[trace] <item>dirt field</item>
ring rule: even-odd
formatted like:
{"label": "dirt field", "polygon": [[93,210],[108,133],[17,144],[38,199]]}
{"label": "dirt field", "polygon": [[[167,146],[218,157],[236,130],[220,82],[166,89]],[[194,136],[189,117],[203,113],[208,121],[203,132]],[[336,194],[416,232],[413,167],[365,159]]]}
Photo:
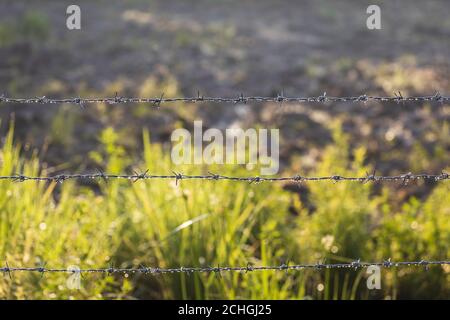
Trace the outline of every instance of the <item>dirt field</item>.
{"label": "dirt field", "polygon": [[[447,94],[450,90],[448,77],[450,49],[450,3],[446,1],[424,1],[413,4],[409,1],[378,1],[382,8],[382,31],[369,31],[366,27],[366,1],[268,1],[141,1],[77,1],[82,10],[82,30],[70,31],[65,28],[65,10],[70,1],[3,1],[0,5],[1,44],[0,49],[0,91],[10,96],[80,96],[145,95],[154,96],[197,95],[197,91],[210,96],[237,96],[242,92],[248,95],[275,95],[282,91],[288,96],[316,95],[358,95],[363,93],[389,95],[400,90],[403,95],[430,95],[437,91]],[[148,106],[119,105],[113,106],[92,106],[82,111],[76,106],[33,106],[1,105],[0,114],[4,133],[11,116],[15,115],[17,137],[31,149],[45,149],[41,156],[52,165],[68,162],[66,167],[79,168],[81,164],[86,165],[86,154],[99,146],[98,136],[105,127],[111,126],[117,129],[124,147],[131,152],[138,152],[142,128],[150,128],[153,140],[167,143],[174,125],[193,126],[193,119],[202,119],[207,126],[223,128],[236,123],[248,128],[257,124],[280,128],[282,155],[286,167],[292,163],[292,158],[301,156],[301,167],[309,167],[320,154],[321,149],[330,142],[329,123],[334,119],[341,119],[353,142],[367,144],[371,162],[383,162],[379,169],[385,172],[406,170],[409,166],[402,156],[412,150],[418,141],[431,153],[437,145],[448,153],[450,141],[441,127],[449,124],[449,106],[423,105],[332,104],[325,106],[306,104],[281,108],[272,105],[242,106],[197,106],[171,105],[155,111]],[[447,162],[445,158],[430,164],[431,169],[442,170]]]}

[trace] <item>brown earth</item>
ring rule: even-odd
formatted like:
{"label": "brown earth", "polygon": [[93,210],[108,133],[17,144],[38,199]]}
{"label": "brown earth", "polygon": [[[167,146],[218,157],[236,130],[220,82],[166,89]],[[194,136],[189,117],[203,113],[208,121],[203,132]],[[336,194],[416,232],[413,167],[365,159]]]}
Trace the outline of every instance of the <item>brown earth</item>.
{"label": "brown earth", "polygon": [[[275,95],[283,91],[286,96],[321,95],[324,91],[329,95],[392,94],[400,90],[403,95],[430,95],[437,91],[449,95],[450,19],[450,1],[376,1],[382,8],[382,30],[371,31],[366,28],[366,7],[374,1],[295,1],[291,0],[229,1],[186,0],[182,1],[77,1],[82,11],[82,30],[70,31],[65,28],[65,8],[74,1],[19,1],[0,2],[0,91],[9,96],[29,97],[46,95],[50,97],[111,96],[117,91],[121,95],[172,96],[176,95],[195,96],[198,91],[207,96]],[[168,105],[158,109],[143,105],[90,106],[84,110],[74,106],[21,105],[3,104],[0,110],[3,135],[14,113],[18,139],[31,150],[44,147],[41,157],[52,166],[67,163],[66,168],[84,169],[95,166],[86,154],[99,147],[99,135],[105,127],[112,126],[118,131],[121,143],[130,153],[139,152],[141,128],[150,128],[153,140],[168,143],[171,131],[178,125],[192,127],[194,119],[203,119],[205,126],[223,128],[236,123],[248,128],[257,124],[280,128],[282,157],[285,167],[308,168],[314,165],[324,147],[331,142],[329,124],[335,119],[340,119],[353,144],[365,144],[369,151],[369,163],[379,162],[379,170],[384,173],[398,173],[411,169],[412,161],[418,170],[439,171],[448,166],[450,146],[449,129],[450,106],[437,104],[342,104],[321,105],[268,105]],[[422,145],[430,160],[426,162],[414,161],[418,142]],[[436,148],[440,150],[441,157],[435,157]],[[1,30],[8,41],[1,39]]]}

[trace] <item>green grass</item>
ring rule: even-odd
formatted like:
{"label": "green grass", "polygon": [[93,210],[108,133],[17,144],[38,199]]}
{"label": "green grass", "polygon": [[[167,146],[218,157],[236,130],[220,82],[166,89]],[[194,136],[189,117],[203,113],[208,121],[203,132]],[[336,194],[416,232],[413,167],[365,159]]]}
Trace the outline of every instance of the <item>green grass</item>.
{"label": "green grass", "polygon": [[[350,261],[360,258],[364,261],[381,260],[390,257],[394,260],[445,259],[449,258],[450,228],[449,184],[445,182],[436,185],[427,199],[422,202],[414,198],[399,206],[391,195],[394,190],[386,187],[376,194],[371,184],[345,183],[309,183],[309,207],[295,194],[284,190],[281,184],[183,181],[177,185],[173,182],[153,180],[134,183],[111,181],[86,187],[67,180],[64,184],[32,182],[17,183],[9,181],[0,181],[0,261],[11,266],[38,266],[46,263],[48,267],[66,267],[77,264],[80,268],[118,266],[126,267],[143,265],[160,267],[238,265],[278,265],[284,262],[303,263]],[[422,267],[382,271],[382,290],[370,291],[366,288],[364,271],[323,271],[224,273],[219,277],[215,274],[180,274],[159,276],[143,275],[115,276],[88,275],[83,278],[81,290],[69,290],[66,286],[67,275],[15,273],[12,278],[0,276],[0,298],[24,299],[37,298],[96,298],[118,299],[139,298],[312,299],[409,298],[449,298],[449,269],[434,266],[427,272]],[[143,134],[144,151],[141,159],[128,159],[125,151],[117,146],[117,135],[109,128],[100,137],[105,149],[90,155],[97,161],[104,163],[105,171],[112,173],[126,172],[130,164],[137,163],[155,173],[178,171],[188,174],[211,171],[232,175],[248,175],[252,173],[239,168],[221,167],[172,167],[169,154],[160,145],[151,143],[148,133]],[[364,166],[365,148],[349,150],[347,137],[337,128],[334,132],[335,144],[327,149],[315,173],[363,174],[371,169]],[[29,175],[48,174],[36,155],[26,160],[20,156],[20,147],[14,143],[11,129],[0,152],[1,175],[10,175],[19,172]]]}

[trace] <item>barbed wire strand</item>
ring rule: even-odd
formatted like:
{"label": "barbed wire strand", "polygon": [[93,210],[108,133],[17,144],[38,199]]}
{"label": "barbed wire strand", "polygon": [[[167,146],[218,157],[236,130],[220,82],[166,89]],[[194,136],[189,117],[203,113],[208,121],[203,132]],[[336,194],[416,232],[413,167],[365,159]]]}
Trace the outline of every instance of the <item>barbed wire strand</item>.
{"label": "barbed wire strand", "polygon": [[69,268],[26,267],[12,267],[8,266],[0,268],[0,273],[11,275],[12,273],[19,272],[54,273],[92,273],[115,274],[119,273],[126,274],[140,273],[145,274],[197,273],[243,272],[264,271],[281,271],[298,270],[313,269],[317,270],[326,269],[352,269],[356,270],[366,268],[370,266],[376,266],[386,268],[413,267],[423,267],[427,269],[432,266],[439,266],[450,265],[450,261],[429,261],[425,260],[415,261],[402,261],[394,262],[389,259],[382,262],[361,262],[359,259],[350,263],[322,264],[324,263],[308,264],[299,264],[291,265],[283,263],[277,266],[255,266],[248,264],[245,266],[189,267],[165,268],[140,266],[139,268],[117,268],[113,267],[105,268],[91,268],[87,269]]}
{"label": "barbed wire strand", "polygon": [[365,176],[343,176],[339,175],[321,176],[303,176],[299,175],[291,176],[270,177],[252,176],[228,176],[216,174],[210,172],[206,175],[186,175],[181,173],[173,172],[173,174],[163,175],[157,175],[149,174],[148,170],[143,173],[135,173],[130,175],[122,174],[106,174],[102,172],[87,174],[62,174],[51,176],[29,176],[21,174],[0,176],[0,180],[10,180],[14,182],[37,181],[57,182],[61,183],[68,180],[104,180],[117,179],[130,180],[134,182],[141,180],[159,179],[166,180],[175,180],[177,183],[182,180],[212,180],[216,181],[221,180],[236,181],[253,183],[272,182],[315,182],[319,181],[348,182],[352,181],[364,183],[371,182],[401,182],[405,184],[411,181],[423,180],[428,181],[442,181],[450,179],[450,175],[445,172],[438,174],[418,174],[408,173],[399,175],[383,176],[379,176],[372,173]]}
{"label": "barbed wire strand", "polygon": [[37,104],[75,104],[82,107],[87,104],[98,103],[115,104],[138,103],[148,103],[156,107],[160,107],[164,103],[184,102],[185,103],[220,103],[243,104],[254,102],[272,102],[282,104],[288,102],[301,102],[316,103],[339,102],[350,102],[354,103],[359,102],[365,103],[370,101],[404,103],[407,102],[435,102],[442,103],[450,101],[450,96],[444,96],[437,92],[433,95],[425,96],[403,96],[401,92],[397,92],[392,96],[376,96],[365,94],[354,96],[346,96],[336,97],[328,96],[325,91],[322,95],[314,97],[290,97],[286,96],[282,93],[275,96],[246,96],[242,93],[236,97],[209,97],[198,94],[196,97],[173,97],[165,98],[164,93],[157,97],[150,98],[146,97],[122,97],[117,94],[113,97],[103,97],[83,98],[79,97],[71,98],[49,98],[45,96],[30,98],[20,98],[8,97],[4,94],[0,96],[0,103]]}

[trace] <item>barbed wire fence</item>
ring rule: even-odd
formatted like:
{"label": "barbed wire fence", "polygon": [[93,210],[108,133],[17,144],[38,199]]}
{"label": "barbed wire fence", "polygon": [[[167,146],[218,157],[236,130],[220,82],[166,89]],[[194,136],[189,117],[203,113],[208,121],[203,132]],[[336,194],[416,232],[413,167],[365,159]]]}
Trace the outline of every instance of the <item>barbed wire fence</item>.
{"label": "barbed wire fence", "polygon": [[43,274],[48,273],[68,273],[91,274],[95,273],[106,274],[150,274],[155,275],[162,274],[191,273],[212,273],[233,272],[245,272],[245,273],[257,271],[290,271],[311,269],[315,270],[330,269],[350,269],[355,270],[367,268],[371,266],[376,266],[384,268],[419,267],[423,267],[427,271],[429,267],[450,265],[450,261],[429,261],[425,260],[415,261],[402,261],[394,262],[389,259],[381,262],[362,262],[358,260],[348,263],[322,264],[324,263],[308,264],[298,264],[292,265],[283,263],[277,266],[255,266],[248,264],[245,266],[228,266],[206,267],[190,267],[164,268],[140,266],[139,268],[116,268],[112,267],[106,268],[92,268],[88,269],[70,268],[24,267],[10,267],[7,263],[7,267],[0,268],[0,273],[10,274],[18,272],[39,273]]}
{"label": "barbed wire fence", "polygon": [[355,103],[360,102],[365,103],[370,101],[404,103],[409,102],[432,102],[445,103],[450,101],[450,96],[445,96],[438,92],[433,95],[423,96],[403,96],[401,92],[397,92],[392,96],[377,96],[365,94],[354,96],[344,96],[338,97],[328,96],[325,91],[322,95],[313,97],[290,97],[286,96],[282,93],[275,96],[246,96],[242,93],[236,97],[212,97],[204,96],[199,93],[194,97],[164,97],[164,93],[157,97],[122,97],[117,94],[113,97],[109,97],[99,98],[101,97],[85,98],[78,97],[72,98],[49,98],[45,96],[30,98],[22,98],[8,97],[4,94],[0,96],[0,103],[31,104],[73,104],[83,107],[88,104],[98,103],[113,104],[147,103],[160,108],[161,104],[178,102],[189,103],[212,103],[221,104],[225,103],[238,104],[269,102],[282,104],[285,103],[300,103],[304,102],[313,103],[344,102],[348,102]]}
{"label": "barbed wire fence", "polygon": [[[99,98],[50,98],[46,97],[22,98],[8,97],[4,94],[0,96],[0,103],[27,104],[73,104],[82,107],[88,104],[98,103],[113,104],[146,103],[159,108],[162,104],[178,102],[189,103],[223,103],[240,104],[268,102],[275,103],[322,103],[335,102],[366,103],[370,101],[383,102],[393,102],[399,104],[410,102],[428,102],[445,103],[450,102],[450,96],[444,96],[437,92],[433,95],[425,96],[403,96],[400,91],[391,96],[376,96],[365,94],[354,96],[331,97],[326,94],[314,97],[288,97],[282,93],[273,97],[263,96],[246,96],[242,93],[236,97],[207,97],[199,94],[195,97],[181,97],[165,98],[163,93],[157,98],[127,97],[122,97],[117,94],[113,97]],[[187,175],[176,172],[165,175],[159,175],[149,174],[148,170],[143,173],[125,174],[107,174],[99,170],[98,173],[72,174],[62,174],[51,176],[30,176],[19,174],[4,176],[0,176],[0,180],[9,180],[15,182],[40,181],[61,183],[68,180],[105,180],[115,179],[128,180],[134,182],[153,179],[173,180],[177,183],[182,180],[210,180],[214,181],[225,180],[239,182],[257,183],[268,182],[294,182],[298,183],[326,181],[333,182],[358,182],[362,183],[373,182],[400,182],[404,184],[420,180],[434,182],[449,180],[449,174],[444,172],[437,174],[424,173],[420,174],[407,173],[398,175],[384,176],[368,173],[364,176],[343,176],[339,175],[317,176],[301,176],[269,177],[251,176],[243,177],[219,175],[210,172],[206,175]],[[250,264],[243,266],[189,267],[165,268],[141,266],[137,268],[91,268],[87,269],[71,268],[25,267],[11,267],[7,262],[5,267],[0,267],[0,273],[7,274],[11,277],[15,273],[19,272],[36,273],[68,273],[91,274],[95,273],[104,274],[150,274],[154,275],[184,273],[213,273],[220,274],[224,272],[283,271],[334,269],[351,269],[356,270],[374,266],[386,268],[421,267],[427,269],[434,266],[450,266],[450,261],[425,260],[415,261],[400,261],[394,262],[390,259],[380,262],[363,262],[359,259],[350,263],[340,263],[326,264],[322,263],[289,265],[285,263],[275,266],[254,266]]]}
{"label": "barbed wire fence", "polygon": [[405,184],[412,181],[416,181],[420,180],[437,182],[439,181],[450,180],[450,175],[445,172],[438,174],[415,174],[411,173],[389,176],[378,176],[373,173],[365,176],[343,176],[339,175],[319,176],[303,176],[299,175],[291,176],[269,177],[263,176],[228,176],[211,173],[204,175],[186,175],[181,173],[173,172],[173,174],[163,175],[155,175],[149,174],[148,170],[143,173],[137,173],[129,175],[106,174],[102,172],[87,174],[62,174],[51,176],[29,176],[20,174],[7,176],[0,176],[0,180],[10,180],[14,182],[37,181],[57,182],[61,183],[68,180],[102,180],[106,181],[112,179],[130,180],[134,182],[141,180],[150,180],[154,179],[167,180],[174,180],[178,182],[182,180],[211,180],[215,181],[224,180],[239,182],[259,183],[266,182],[294,182],[298,183],[305,182],[331,181],[336,183],[341,181],[348,182],[359,182],[363,183],[372,182],[401,182]]}

